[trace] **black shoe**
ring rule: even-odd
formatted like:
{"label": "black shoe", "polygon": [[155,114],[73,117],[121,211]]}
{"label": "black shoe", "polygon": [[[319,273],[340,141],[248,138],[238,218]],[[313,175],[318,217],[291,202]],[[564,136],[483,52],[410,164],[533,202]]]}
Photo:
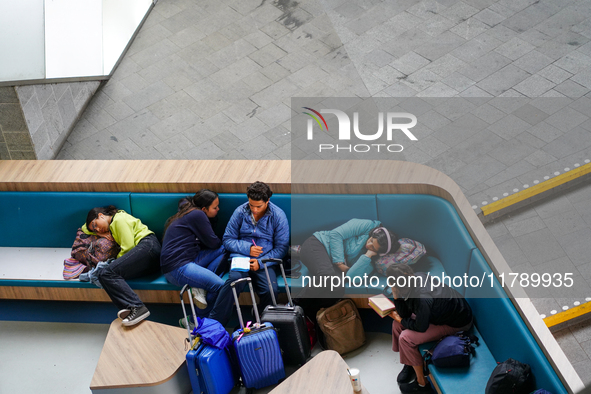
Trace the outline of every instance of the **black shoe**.
{"label": "black shoe", "polygon": [[145,305],[140,306],[142,307],[130,307],[131,311],[127,317],[123,319],[122,324],[125,326],[132,326],[140,322],[146,318],[151,314]]}
{"label": "black shoe", "polygon": [[410,383],[401,383],[399,386],[401,393],[406,394],[415,393],[430,394],[434,393],[429,383],[427,382],[425,386],[421,387],[416,380]]}
{"label": "black shoe", "polygon": [[399,384],[404,383],[410,383],[412,379],[413,379],[417,376],[413,367],[409,365],[404,365],[403,369],[402,369],[397,378],[397,381]]}

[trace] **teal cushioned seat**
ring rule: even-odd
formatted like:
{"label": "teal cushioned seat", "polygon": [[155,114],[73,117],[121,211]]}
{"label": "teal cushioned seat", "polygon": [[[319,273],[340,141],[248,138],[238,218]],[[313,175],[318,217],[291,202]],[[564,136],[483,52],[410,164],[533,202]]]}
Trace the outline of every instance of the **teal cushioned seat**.
{"label": "teal cushioned seat", "polygon": [[182,198],[187,196],[187,194],[175,193],[131,193],[130,195],[132,210],[132,215],[138,218],[154,232],[161,242],[165,223],[168,218],[176,213],[178,209],[178,201]]}
{"label": "teal cushioned seat", "polygon": [[39,247],[68,248],[72,246],[75,238],[77,229],[84,224],[88,213],[92,208],[100,206],[113,205],[130,213],[131,209],[129,193],[45,192],[0,192],[0,216],[2,223],[0,227],[0,246],[7,247]]}
{"label": "teal cushioned seat", "polygon": [[46,287],[69,288],[97,288],[95,285],[89,282],[81,282],[77,280],[41,280],[19,279],[0,279],[0,285],[3,286],[34,287]]}
{"label": "teal cushioned seat", "polygon": [[[443,393],[453,394],[462,393],[483,393],[492,370],[497,365],[495,359],[492,354],[486,343],[482,339],[482,335],[475,326],[468,333],[479,337],[479,345],[475,347],[475,355],[470,358],[470,367],[464,368],[438,368],[432,364],[429,365],[429,370],[433,378]],[[421,353],[432,348],[436,342],[431,342],[419,346]]]}
{"label": "teal cushioned seat", "polygon": [[[467,288],[466,297],[472,308],[475,323],[482,334],[496,361],[501,362],[511,358],[530,365],[536,382],[536,388],[543,388],[555,394],[566,394],[566,390],[513,304],[500,285],[495,277],[492,289],[489,283],[481,288]],[[475,276],[482,277],[482,274],[488,275],[492,272],[488,264],[479,250],[474,250],[470,263],[469,276]]]}
{"label": "teal cushioned seat", "polygon": [[292,214],[293,217],[291,225],[292,233],[292,244],[301,244],[316,231],[325,230],[331,230],[354,218],[376,220],[378,219],[375,199],[375,195],[330,195],[308,194],[293,194],[291,198]]}
{"label": "teal cushioned seat", "polygon": [[[5,286],[34,287],[46,287],[69,288],[98,288],[92,282],[82,282],[78,280],[34,280],[12,279],[0,279],[0,285]],[[164,276],[158,273],[149,276],[133,279],[127,281],[132,289],[143,290],[180,290],[180,288],[169,283]]]}
{"label": "teal cushioned seat", "polygon": [[[476,247],[471,237],[454,207],[447,201],[439,197],[428,195],[406,194],[404,195],[377,195],[377,207],[379,220],[387,227],[402,237],[407,237],[423,243],[426,247],[428,253],[433,255],[441,261],[447,275],[454,276],[462,276],[467,273],[471,250]],[[463,289],[457,289],[463,294]]]}
{"label": "teal cushioned seat", "polygon": [[129,285],[132,289],[143,290],[180,290],[181,288],[169,283],[163,275],[159,273],[144,277],[128,280]]}
{"label": "teal cushioned seat", "polygon": [[[131,193],[131,204],[134,216],[139,218],[162,240],[166,220],[177,212],[178,208],[178,203],[181,198],[191,195],[187,193]],[[214,230],[219,237],[222,237],[226,226],[235,209],[239,206],[247,201],[246,194],[231,194],[219,194],[220,204],[220,210],[216,218]],[[272,195],[271,201],[285,211],[289,222],[291,209],[290,195],[282,194]]]}

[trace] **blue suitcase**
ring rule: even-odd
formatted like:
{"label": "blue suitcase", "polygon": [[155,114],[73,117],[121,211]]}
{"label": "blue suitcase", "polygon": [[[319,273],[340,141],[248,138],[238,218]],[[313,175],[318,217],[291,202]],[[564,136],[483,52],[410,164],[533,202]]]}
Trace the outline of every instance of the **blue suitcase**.
{"label": "blue suitcase", "polygon": [[[243,278],[231,283],[241,328],[233,333],[232,338],[236,355],[237,357],[244,386],[248,389],[258,389],[276,384],[285,377],[285,371],[276,330],[271,323],[266,322],[261,325],[250,277],[248,278]],[[251,294],[256,322],[252,329],[245,329],[238,298],[234,285],[242,281],[248,281],[249,288]]]}
{"label": "blue suitcase", "polygon": [[[185,285],[180,294],[181,302],[188,333],[188,340],[191,347],[186,356],[186,360],[192,389],[194,394],[228,394],[233,388],[236,382],[228,352],[230,348],[220,349],[204,344],[192,335],[183,299],[183,294],[189,286]],[[198,321],[197,320],[191,293],[189,296],[194,321]]]}

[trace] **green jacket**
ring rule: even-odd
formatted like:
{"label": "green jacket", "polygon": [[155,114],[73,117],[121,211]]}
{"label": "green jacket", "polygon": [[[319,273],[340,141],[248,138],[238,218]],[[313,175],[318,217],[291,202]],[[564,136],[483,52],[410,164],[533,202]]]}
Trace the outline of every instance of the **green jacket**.
{"label": "green jacket", "polygon": [[370,259],[365,254],[359,255],[364,249],[370,233],[372,229],[381,225],[381,221],[362,219],[352,219],[344,224],[330,231],[320,231],[313,234],[325,247],[333,263],[344,262],[350,267],[357,263],[363,263],[368,264]]}
{"label": "green jacket", "polygon": [[[134,217],[122,210],[119,210],[112,218],[109,228],[112,235],[116,243],[120,245],[121,249],[117,257],[118,258],[122,256],[139,244],[139,241],[148,235],[153,233],[148,227],[141,222],[141,220]],[[91,235],[97,235],[94,233],[89,231],[85,223],[81,228],[84,233]]]}

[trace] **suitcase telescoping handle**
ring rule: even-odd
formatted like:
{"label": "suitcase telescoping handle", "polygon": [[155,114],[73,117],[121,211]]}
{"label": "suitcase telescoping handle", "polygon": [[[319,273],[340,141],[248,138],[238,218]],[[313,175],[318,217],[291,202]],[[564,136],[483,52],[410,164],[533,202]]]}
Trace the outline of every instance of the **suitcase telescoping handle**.
{"label": "suitcase telescoping handle", "polygon": [[192,293],[190,289],[188,284],[185,284],[180,292],[180,299],[183,311],[183,313],[186,324],[188,335],[189,344],[191,345],[191,333],[189,321],[186,311],[183,296],[184,294],[188,289],[189,293],[189,300],[195,324],[197,323],[197,320],[196,313],[192,297]]}
{"label": "suitcase telescoping handle", "polygon": [[286,291],[288,299],[288,307],[295,307],[291,297],[290,290],[288,285],[286,276],[283,265],[281,259],[273,258],[265,259],[261,261],[264,267],[270,290],[273,304],[276,308],[277,305],[273,290],[272,289],[271,279],[270,278],[267,265],[267,262],[274,262],[278,264],[280,268],[284,281]]}
{"label": "suitcase telescoping handle", "polygon": [[231,286],[233,293],[238,316],[241,328],[244,329],[244,323],[240,307],[238,296],[235,287],[235,285],[241,282],[246,281],[248,282],[249,290],[251,295],[253,307],[254,312],[256,321],[259,327],[261,324],[254,293],[251,281],[251,278],[247,277],[246,278],[242,278],[235,281],[231,283]]}

